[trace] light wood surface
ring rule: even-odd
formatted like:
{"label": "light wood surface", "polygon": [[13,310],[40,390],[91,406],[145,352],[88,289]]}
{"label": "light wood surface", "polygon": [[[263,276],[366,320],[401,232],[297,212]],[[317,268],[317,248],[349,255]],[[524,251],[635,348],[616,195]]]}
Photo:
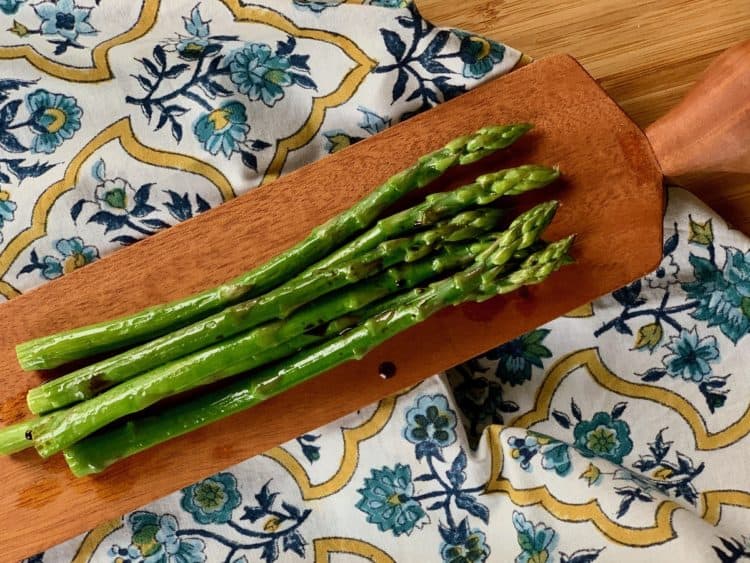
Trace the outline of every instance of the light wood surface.
{"label": "light wood surface", "polygon": [[[1,552],[8,561],[58,543],[96,525],[373,402],[514,337],[653,269],[661,257],[663,194],[660,172],[644,135],[572,58],[559,55],[535,62],[420,116],[239,198],[0,306],[0,424],[26,418],[24,393],[42,378],[20,371],[13,352],[16,343],[48,333],[125,314],[217,284],[270,257],[306,235],[312,227],[352,203],[383,180],[454,137],[493,122],[530,121],[536,129],[511,148],[473,166],[456,169],[433,187],[443,189],[468,182],[480,173],[529,162],[560,166],[565,178],[554,186],[519,199],[524,208],[541,199],[558,198],[563,204],[548,233],[549,239],[578,232],[573,252],[578,262],[560,271],[545,283],[480,305],[449,309],[383,345],[358,363],[349,363],[244,413],[165,444],[116,465],[98,476],[75,480],[59,455],[43,463],[32,450],[0,460],[0,492]],[[385,360],[396,364],[396,375],[386,381],[378,377],[378,365]],[[207,244],[188,244],[198,236]]]}
{"label": "light wood surface", "polygon": [[[417,0],[417,5],[424,16],[436,24],[464,28],[505,42],[536,58],[552,53],[567,53],[576,57],[637,124],[644,127],[663,115],[680,100],[700,74],[719,53],[734,44],[750,38],[750,0],[459,0]],[[750,180],[746,174],[709,174],[683,178],[684,184],[735,226],[750,235]]]}

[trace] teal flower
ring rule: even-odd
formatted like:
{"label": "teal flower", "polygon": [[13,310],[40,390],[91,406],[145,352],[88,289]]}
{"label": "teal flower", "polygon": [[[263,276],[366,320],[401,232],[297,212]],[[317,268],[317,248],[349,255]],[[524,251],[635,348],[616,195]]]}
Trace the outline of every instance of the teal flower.
{"label": "teal flower", "polygon": [[261,100],[268,106],[273,106],[276,102],[284,97],[283,88],[289,86],[293,83],[293,78],[287,70],[291,67],[289,59],[285,56],[276,56],[268,45],[259,43],[252,43],[237,51],[233,54],[229,65],[231,81],[236,85],[241,93],[246,94],[251,101]]}
{"label": "teal flower", "polygon": [[[2,229],[5,222],[9,222],[13,220],[15,211],[17,208],[17,204],[9,199],[11,195],[6,191],[0,189],[0,229]],[[0,243],[3,242],[2,232],[0,232]]]}
{"label": "teal flower", "polygon": [[735,343],[750,331],[750,251],[743,253],[737,249],[729,247],[725,249],[726,257],[723,270],[719,270],[713,261],[691,254],[689,260],[694,269],[695,281],[682,284],[682,288],[686,291],[688,297],[698,301],[698,305],[692,315],[696,320],[707,321],[709,327],[718,326],[722,332]]}
{"label": "teal flower", "polygon": [[463,69],[463,76],[467,78],[481,79],[493,69],[494,65],[502,61],[504,57],[505,49],[503,45],[489,39],[459,31],[455,31],[456,35],[461,39],[459,50],[459,54],[460,58],[464,64]]}
{"label": "teal flower", "polygon": [[720,354],[715,336],[708,336],[700,339],[696,327],[689,331],[684,328],[678,336],[673,336],[666,347],[673,352],[662,359],[668,374],[674,377],[680,377],[689,381],[700,382],[712,373],[711,363],[718,362]]}
{"label": "teal flower", "polygon": [[456,536],[452,542],[443,542],[441,548],[441,555],[443,563],[465,563],[484,562],[488,557],[490,553],[490,549],[486,542],[486,535],[481,531],[477,529],[473,529],[464,533],[457,531]]}
{"label": "teal flower", "polygon": [[435,395],[424,395],[420,397],[412,408],[406,412],[406,426],[404,430],[404,437],[410,442],[417,445],[428,442],[440,447],[450,446],[456,439],[456,432],[457,418],[455,412],[450,408],[446,397],[440,393]]}
{"label": "teal flower", "polygon": [[176,535],[179,528],[176,518],[170,514],[166,514],[159,517],[154,513],[145,511],[138,511],[131,514],[128,518],[132,531],[131,544],[126,549],[113,544],[108,553],[116,557],[115,561],[137,563],[202,563],[206,561],[205,544],[201,539],[193,538],[186,538]]}
{"label": "teal flower", "polygon": [[396,536],[403,534],[409,535],[415,527],[421,527],[420,522],[426,515],[419,502],[413,498],[414,494],[411,471],[409,465],[397,464],[394,468],[372,469],[370,478],[365,478],[364,487],[358,490],[362,498],[357,502],[356,507],[367,515],[367,521],[378,526],[379,530],[384,532],[390,530]]}
{"label": "teal flower", "polygon": [[224,471],[182,490],[183,496],[180,504],[184,510],[192,514],[194,519],[201,524],[222,524],[231,520],[233,510],[241,504],[241,496],[237,488],[237,482],[233,474]]}
{"label": "teal flower", "polygon": [[633,450],[633,444],[630,435],[630,428],[626,422],[612,417],[611,413],[597,412],[590,421],[581,421],[574,427],[574,445],[579,452],[586,457],[593,457],[597,456],[617,464],[621,463],[624,456],[628,455]]}
{"label": "teal flower", "polygon": [[541,523],[534,524],[526,519],[524,515],[519,511],[514,511],[512,517],[512,521],[517,533],[517,540],[522,552],[515,558],[515,563],[544,563],[550,559],[550,555],[554,547],[553,542],[556,542],[556,533],[552,528],[548,527]]}
{"label": "teal flower", "polygon": [[0,10],[3,14],[8,15],[12,15],[17,13],[21,5],[25,3],[26,0],[0,0]]}
{"label": "teal flower", "polygon": [[209,44],[208,38],[209,34],[209,21],[203,20],[197,3],[191,11],[189,18],[183,16],[184,26],[189,36],[178,35],[179,40],[176,48],[181,58],[191,60],[198,59],[203,53],[205,49]]}
{"label": "teal flower", "polygon": [[511,437],[507,439],[510,447],[511,457],[519,462],[521,468],[527,471],[531,468],[530,461],[538,454],[542,455],[542,469],[554,471],[561,476],[568,474],[572,467],[567,444],[546,436],[532,432],[529,432],[525,437]]}
{"label": "teal flower", "polygon": [[99,253],[96,247],[84,245],[83,240],[77,236],[69,239],[62,239],[57,242],[55,247],[62,258],[46,255],[42,260],[43,265],[42,274],[46,279],[54,279],[84,266],[99,258]]}
{"label": "teal flower", "polygon": [[83,112],[77,103],[75,98],[61,94],[53,93],[43,89],[37,89],[26,97],[26,102],[31,115],[29,121],[31,128],[36,134],[31,145],[31,150],[36,153],[52,153],[66,140],[72,138],[75,132],[81,128],[81,119]]}
{"label": "teal flower", "polygon": [[33,6],[35,11],[42,21],[41,30],[42,35],[59,35],[73,43],[80,35],[94,34],[98,32],[88,21],[93,8],[77,6],[74,0],[57,0],[53,1],[45,1]]}
{"label": "teal flower", "polygon": [[488,352],[485,357],[490,360],[497,360],[496,375],[502,383],[508,383],[512,386],[520,385],[532,378],[532,367],[543,368],[543,358],[548,358],[552,356],[551,351],[541,343],[551,331],[547,329],[537,329],[502,345]]}
{"label": "teal flower", "polygon": [[212,111],[200,117],[194,126],[194,132],[198,140],[203,143],[204,149],[213,155],[218,154],[220,150],[228,159],[234,152],[239,150],[239,145],[245,141],[250,128],[246,123],[246,110],[242,103],[235,101],[231,101]]}

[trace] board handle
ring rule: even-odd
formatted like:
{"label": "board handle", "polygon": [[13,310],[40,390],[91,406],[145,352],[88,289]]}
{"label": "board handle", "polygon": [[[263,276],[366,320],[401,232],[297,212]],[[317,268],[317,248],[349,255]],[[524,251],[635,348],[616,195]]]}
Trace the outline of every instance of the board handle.
{"label": "board handle", "polygon": [[680,103],[664,116],[645,130],[664,175],[668,177],[675,177],[698,172],[721,172],[750,173],[750,39],[730,48],[714,60]]}

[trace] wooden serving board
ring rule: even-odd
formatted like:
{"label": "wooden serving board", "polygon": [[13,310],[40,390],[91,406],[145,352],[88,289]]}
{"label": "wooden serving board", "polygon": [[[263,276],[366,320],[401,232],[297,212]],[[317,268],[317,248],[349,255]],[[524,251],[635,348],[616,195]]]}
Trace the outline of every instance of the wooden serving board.
{"label": "wooden serving board", "polygon": [[[469,182],[478,174],[524,163],[559,165],[565,179],[520,201],[524,207],[542,199],[558,198],[563,204],[547,235],[551,238],[578,232],[574,253],[578,261],[539,286],[481,304],[447,310],[383,345],[360,362],[347,364],[244,413],[175,440],[116,465],[100,475],[82,479],[72,477],[60,455],[42,462],[32,450],[0,460],[0,551],[7,562],[37,552],[211,474],[369,404],[529,330],[654,269],[661,256],[663,200],[661,176],[645,136],[574,60],[566,56],[553,56],[534,63],[290,175],[0,306],[0,423],[7,424],[26,418],[25,391],[43,381],[40,375],[21,372],[16,361],[13,346],[30,338],[132,312],[218,284],[273,256],[305,236],[313,226],[345,208],[394,173],[453,138],[490,123],[530,121],[536,129],[513,147],[473,166],[456,169],[434,187],[445,189]],[[378,376],[378,365],[385,360],[396,363],[397,375],[385,381]]]}

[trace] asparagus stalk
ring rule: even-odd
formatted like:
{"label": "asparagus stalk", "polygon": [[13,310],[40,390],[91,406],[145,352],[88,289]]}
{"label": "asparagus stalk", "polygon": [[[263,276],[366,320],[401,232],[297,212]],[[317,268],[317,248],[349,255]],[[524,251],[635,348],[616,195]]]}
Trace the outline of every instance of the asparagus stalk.
{"label": "asparagus stalk", "polygon": [[389,338],[420,322],[444,307],[479,298],[492,292],[496,295],[509,292],[523,285],[539,283],[560,266],[568,262],[567,253],[573,239],[569,237],[533,254],[514,272],[493,280],[490,274],[507,253],[498,243],[466,270],[433,284],[421,291],[414,291],[411,300],[407,303],[385,311],[346,333],[277,363],[253,375],[237,380],[226,387],[163,410],[158,416],[145,416],[113,427],[77,443],[64,451],[66,460],[74,475],[81,476],[99,472],[117,461],[177,436],[181,435],[251,407],[346,361],[359,358]]}
{"label": "asparagus stalk", "polygon": [[16,351],[20,365],[25,370],[48,369],[78,359],[139,343],[169,332],[222,309],[227,306],[261,294],[284,282],[325,256],[352,236],[368,227],[390,206],[406,194],[427,185],[453,166],[473,162],[495,151],[509,146],[532,127],[527,124],[514,124],[503,126],[497,125],[483,128],[470,135],[455,139],[441,149],[423,157],[413,166],[393,176],[352,207],[314,229],[306,239],[262,265],[218,287],[162,305],[154,306],[128,316],[35,339],[18,345]]}
{"label": "asparagus stalk", "polygon": [[[115,420],[142,410],[162,399],[214,381],[246,371],[282,357],[273,355],[273,350],[284,348],[280,346],[259,354],[262,358],[262,364],[252,354],[258,350],[267,350],[261,331],[253,331],[247,335],[231,340],[224,346],[214,346],[130,380],[98,396],[69,408],[61,417],[55,417],[51,425],[42,420],[33,429],[34,446],[43,457],[47,457],[69,446]],[[528,246],[535,241],[554,216],[556,203],[541,204],[518,219],[492,244],[494,261],[492,267],[497,268],[511,259],[515,251]],[[321,310],[315,312],[315,316],[326,316],[328,307],[325,303]],[[290,330],[291,323],[289,318],[286,322],[286,330]],[[347,311],[336,311],[334,318]]]}
{"label": "asparagus stalk", "polygon": [[486,205],[505,195],[516,195],[546,186],[559,177],[559,173],[556,169],[538,165],[525,165],[480,176],[475,182],[448,192],[440,192],[428,195],[423,203],[382,219],[371,229],[308,269],[305,273],[312,273],[315,269],[335,265],[373,248],[383,241],[410,231],[416,226],[425,226],[430,225],[443,218],[452,216],[464,210],[477,205]]}
{"label": "asparagus stalk", "polygon": [[416,234],[411,237],[386,241],[367,253],[330,268],[317,270],[314,276],[300,276],[260,297],[240,303],[176,331],[127,351],[75,371],[30,390],[27,395],[27,403],[32,413],[42,414],[86,399],[136,375],[201,349],[274,318],[285,318],[291,311],[325,294],[369,277],[385,268],[403,261],[412,262],[426,255],[445,241],[458,241],[472,238],[495,227],[500,219],[500,211],[492,209],[478,209],[464,212],[436,225],[433,229]]}

